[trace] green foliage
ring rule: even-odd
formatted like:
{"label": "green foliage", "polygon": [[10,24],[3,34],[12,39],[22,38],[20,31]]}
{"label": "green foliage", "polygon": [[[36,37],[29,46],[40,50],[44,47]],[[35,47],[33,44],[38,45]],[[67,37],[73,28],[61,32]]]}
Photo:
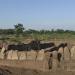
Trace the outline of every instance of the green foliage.
{"label": "green foliage", "polygon": [[[75,31],[67,30],[60,29],[54,30],[55,29],[49,30],[35,30],[31,29],[27,30],[24,29],[23,24],[16,24],[15,26],[14,24],[14,29],[0,29],[0,40],[4,40],[2,41],[8,40],[16,42],[20,42],[22,40],[29,39],[27,38],[39,40],[44,40],[57,39],[75,39]],[[17,37],[15,37],[15,36],[16,33],[16,36],[19,36]]]}
{"label": "green foliage", "polygon": [[14,25],[15,29],[15,32],[17,36],[23,34],[24,29],[23,24],[16,24],[18,25]]}
{"label": "green foliage", "polygon": [[15,34],[14,29],[0,29],[0,34],[11,35],[9,34],[14,34],[14,32]]}

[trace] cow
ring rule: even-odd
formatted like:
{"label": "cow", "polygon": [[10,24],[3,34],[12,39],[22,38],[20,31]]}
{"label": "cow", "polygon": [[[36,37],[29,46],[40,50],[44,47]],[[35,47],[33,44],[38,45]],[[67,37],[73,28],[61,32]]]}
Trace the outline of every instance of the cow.
{"label": "cow", "polygon": [[38,40],[34,40],[29,43],[30,49],[36,50],[40,50],[40,41]]}
{"label": "cow", "polygon": [[12,44],[13,45],[8,45],[8,46],[7,50],[12,50],[25,51],[30,50],[29,47],[29,45],[27,44],[20,44],[16,45]]}
{"label": "cow", "polygon": [[0,44],[0,49],[2,49],[3,45],[4,44]]}
{"label": "cow", "polygon": [[50,43],[46,43],[40,44],[40,49],[44,49],[49,48],[54,46],[56,45],[52,42]]}
{"label": "cow", "polygon": [[67,45],[67,43],[62,43],[57,47],[60,48],[60,47],[65,48]]}
{"label": "cow", "polygon": [[[40,43],[40,41],[38,40],[34,40],[29,43],[28,44],[20,43],[16,45],[14,44],[10,44],[7,46],[7,50],[16,50],[23,51],[36,50],[36,51],[39,50],[50,48],[55,46],[55,44],[53,42],[49,43]],[[50,51],[57,50],[55,48]]]}

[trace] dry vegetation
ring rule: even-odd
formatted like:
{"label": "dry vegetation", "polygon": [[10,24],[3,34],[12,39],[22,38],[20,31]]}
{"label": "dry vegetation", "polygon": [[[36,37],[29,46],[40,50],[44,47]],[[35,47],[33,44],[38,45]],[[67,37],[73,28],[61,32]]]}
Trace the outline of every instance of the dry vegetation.
{"label": "dry vegetation", "polygon": [[[23,29],[21,32],[17,30],[15,33],[14,29],[8,29],[4,30],[6,29],[2,30],[0,28],[0,36],[1,34],[0,39],[0,44],[1,42],[16,43],[21,43],[19,42],[23,43],[21,42],[25,43],[29,42],[33,39],[39,39],[37,40],[47,41],[54,42],[56,44],[63,42],[68,42],[70,45],[70,43],[73,44],[74,43],[75,44],[74,40],[75,42],[75,31],[69,31],[65,30],[67,31],[61,30],[55,30],[57,31],[51,30],[52,31],[47,30],[35,31],[37,30],[32,30],[22,31],[25,29],[21,28]],[[72,71],[73,72],[69,71],[61,70],[53,72],[52,71],[46,72],[38,71],[34,70],[30,70],[22,68],[18,68],[14,67],[16,68],[4,66],[0,66],[0,75],[64,75],[62,74],[67,75],[75,75],[75,70],[74,72]],[[17,29],[16,27],[15,30]],[[18,26],[17,24],[16,26]]]}
{"label": "dry vegetation", "polygon": [[70,72],[66,71],[61,71],[63,70],[59,71],[51,72],[52,71],[48,72],[45,72],[33,70],[29,70],[21,68],[14,68],[8,67],[4,66],[6,67],[1,66],[0,71],[0,75],[64,75],[62,74],[67,75],[75,75],[75,72],[71,72],[70,70]]}

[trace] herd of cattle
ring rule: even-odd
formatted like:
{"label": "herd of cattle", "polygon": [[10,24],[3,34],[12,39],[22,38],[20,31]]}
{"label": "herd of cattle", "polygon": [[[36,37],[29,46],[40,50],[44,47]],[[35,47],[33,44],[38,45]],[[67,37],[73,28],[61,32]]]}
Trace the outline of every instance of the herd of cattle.
{"label": "herd of cattle", "polygon": [[[54,52],[55,51],[58,52],[57,58],[58,57],[58,60],[60,60],[60,57],[62,56],[63,53],[63,50],[64,50],[64,52],[66,53],[65,51],[67,51],[67,50],[64,50],[67,47],[67,43],[61,43],[61,44],[59,44],[57,47],[53,42],[50,42],[50,43],[42,43],[40,41],[37,40],[37,41],[34,40],[34,41],[31,41],[30,43],[27,44],[24,44],[24,43],[19,43],[19,44],[10,44],[8,45],[8,44],[3,44],[3,45],[0,45],[1,48],[2,48],[1,54],[0,55],[2,54],[2,56],[4,58],[4,56],[7,53],[9,56],[10,59],[12,59],[10,58],[11,56],[10,55],[12,55],[12,51],[14,53],[12,57],[14,57],[14,56],[17,57],[17,53],[16,53],[16,50],[19,53],[19,52],[22,52],[21,56],[22,55],[22,58],[24,53],[23,52],[30,52],[30,55],[29,56],[32,56],[32,54],[34,54],[35,55],[36,52],[39,52],[41,54],[43,52],[47,53],[47,52]],[[50,58],[52,55],[49,55]],[[40,60],[41,56],[39,57]],[[33,53],[31,54],[31,53]],[[5,54],[3,55],[3,54]],[[16,56],[15,55],[16,54]],[[67,48],[68,49],[68,48]],[[68,50],[69,51],[69,50]],[[9,52],[9,53],[8,53]],[[37,56],[36,56],[37,57]],[[43,56],[42,56],[43,57]],[[24,57],[25,58],[25,57]],[[31,58],[31,57],[30,58]],[[33,58],[33,57],[32,58]]]}
{"label": "herd of cattle", "polygon": [[55,63],[60,62],[62,62],[64,60],[69,60],[70,62],[70,59],[74,59],[75,61],[75,46],[70,47],[67,43],[61,43],[58,45],[56,45],[56,44],[52,42],[48,43],[41,43],[41,42],[37,40],[38,41],[33,40],[35,41],[31,41],[30,43],[26,44],[22,43],[16,44],[8,44],[10,45],[6,44],[4,44],[2,45],[1,43],[0,48],[2,49],[0,53],[0,58],[4,59],[6,55],[7,59],[14,59],[12,60],[16,59],[19,60],[17,59],[22,60],[32,60],[30,59],[35,60],[40,60],[38,59],[43,60],[43,58],[47,58],[48,60],[49,67],[50,69],[52,65],[52,68],[54,65],[54,67],[58,65]]}
{"label": "herd of cattle", "polygon": [[35,41],[32,41],[29,43],[28,44],[20,43],[16,45],[14,44],[3,44],[5,45],[1,44],[0,45],[1,50],[3,46],[8,50],[13,50],[24,51],[37,50],[35,51],[45,49],[53,47],[53,48],[49,50],[51,51],[57,50],[61,47],[63,47],[63,48],[67,46],[67,43],[62,43],[57,46],[52,42],[48,43],[40,43],[40,41],[36,40],[38,41],[33,40]]}

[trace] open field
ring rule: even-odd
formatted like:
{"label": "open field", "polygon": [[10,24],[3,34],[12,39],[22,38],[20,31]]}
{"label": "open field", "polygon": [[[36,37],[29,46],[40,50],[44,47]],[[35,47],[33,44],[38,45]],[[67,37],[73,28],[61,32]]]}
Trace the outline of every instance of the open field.
{"label": "open field", "polygon": [[[48,32],[49,31],[41,32],[37,32],[39,31],[35,32],[33,31],[29,32],[25,31],[27,32],[24,32],[21,34],[17,36],[15,35],[17,34],[7,34],[9,33],[5,34],[2,33],[0,37],[0,43],[3,44],[3,43],[10,44],[17,44],[15,43],[20,44],[27,44],[31,42],[33,40],[39,40],[44,43],[53,42],[54,43],[56,47],[60,44],[63,43],[67,43],[69,47],[72,45],[74,45],[75,47],[75,31],[74,33],[68,32],[63,31],[65,32],[59,32],[55,31],[55,32],[50,31]],[[65,62],[65,66],[64,70],[59,69],[58,71],[50,71],[46,72],[48,71],[45,72],[34,70],[33,71],[31,66],[30,68],[31,64],[31,62],[27,65],[26,63],[26,66],[22,64],[24,62],[20,63],[19,64],[19,61],[17,65],[12,64],[14,62],[12,62],[8,64],[9,61],[6,61],[2,63],[2,60],[0,63],[4,65],[2,66],[0,66],[0,72],[1,74],[0,75],[64,75],[62,74],[67,75],[65,74],[71,75],[75,75],[75,70],[74,72],[75,68],[75,63],[74,65],[71,63],[70,63],[72,70],[67,68],[70,66],[67,65],[69,65],[68,61],[66,64]],[[28,69],[27,67],[27,69],[22,66],[28,67],[29,66],[29,67]],[[7,67],[7,65],[10,65],[10,67]],[[15,67],[17,66],[19,65],[20,67]],[[67,72],[66,68],[67,69],[69,70]],[[36,67],[38,67],[37,64]],[[37,63],[39,66],[38,62]],[[16,62],[14,63],[16,64]],[[14,67],[12,66],[16,66]],[[31,70],[29,69],[31,68]]]}
{"label": "open field", "polygon": [[75,5],[75,0],[0,0],[0,75],[75,75],[75,9],[74,11]]}
{"label": "open field", "polygon": [[4,66],[6,67],[0,66],[0,75],[75,75],[75,72],[71,72],[70,70],[70,72],[66,71],[62,71],[50,72],[45,72],[33,70],[28,70],[21,68],[16,68],[8,67]]}

